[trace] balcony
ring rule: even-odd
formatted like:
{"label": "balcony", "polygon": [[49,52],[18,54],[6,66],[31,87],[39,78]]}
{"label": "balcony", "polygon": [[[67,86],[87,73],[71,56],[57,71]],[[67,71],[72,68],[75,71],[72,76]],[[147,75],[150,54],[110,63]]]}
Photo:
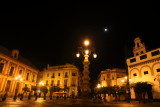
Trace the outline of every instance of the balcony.
{"label": "balcony", "polygon": [[68,78],[68,75],[65,75],[64,78]]}
{"label": "balcony", "polygon": [[55,76],[51,76],[51,78],[55,78]]}
{"label": "balcony", "polygon": [[77,86],[75,84],[71,84],[71,86]]}

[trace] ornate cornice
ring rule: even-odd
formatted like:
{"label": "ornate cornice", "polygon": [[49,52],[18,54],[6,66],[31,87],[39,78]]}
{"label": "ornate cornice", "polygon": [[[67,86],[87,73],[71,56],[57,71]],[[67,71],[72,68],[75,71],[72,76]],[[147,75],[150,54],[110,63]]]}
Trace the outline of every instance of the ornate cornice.
{"label": "ornate cornice", "polygon": [[137,62],[136,64],[129,65],[130,69],[131,68],[142,65],[155,62],[160,61],[160,57],[153,59],[142,62],[138,62],[140,63]]}

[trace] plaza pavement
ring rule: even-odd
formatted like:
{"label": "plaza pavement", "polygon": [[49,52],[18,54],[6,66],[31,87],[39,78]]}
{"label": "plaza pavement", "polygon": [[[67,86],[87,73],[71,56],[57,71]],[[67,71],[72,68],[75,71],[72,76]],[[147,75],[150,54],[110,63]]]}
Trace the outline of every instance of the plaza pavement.
{"label": "plaza pavement", "polygon": [[68,107],[66,106],[71,107],[160,107],[160,102],[154,103],[156,102],[152,103],[145,103],[147,104],[140,103],[140,104],[137,102],[129,102],[131,103],[123,102],[108,102],[98,101],[94,101],[91,99],[57,99],[59,100],[54,99],[50,100],[48,97],[46,100],[43,100],[43,98],[39,98],[35,101],[33,97],[31,100],[29,100],[26,98],[25,97],[22,101],[18,99],[15,101],[13,101],[13,98],[7,98],[6,101],[2,102],[1,100],[0,105],[0,107]]}

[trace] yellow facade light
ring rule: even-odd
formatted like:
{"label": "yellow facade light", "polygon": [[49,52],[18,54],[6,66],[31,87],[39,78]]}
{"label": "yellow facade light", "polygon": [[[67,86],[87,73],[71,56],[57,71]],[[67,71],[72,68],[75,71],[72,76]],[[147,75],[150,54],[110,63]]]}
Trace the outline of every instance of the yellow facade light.
{"label": "yellow facade light", "polygon": [[132,79],[129,79],[129,81],[132,81]]}
{"label": "yellow facade light", "polygon": [[21,77],[20,81],[24,80],[22,79]]}
{"label": "yellow facade light", "polygon": [[22,77],[20,76],[22,75],[18,75],[18,78]]}
{"label": "yellow facade light", "polygon": [[121,82],[124,82],[124,80],[121,80]]}
{"label": "yellow facade light", "polygon": [[127,76],[123,77],[126,79],[127,79]]}
{"label": "yellow facade light", "polygon": [[43,87],[44,83],[42,80],[40,83],[39,81],[39,85],[42,85]]}

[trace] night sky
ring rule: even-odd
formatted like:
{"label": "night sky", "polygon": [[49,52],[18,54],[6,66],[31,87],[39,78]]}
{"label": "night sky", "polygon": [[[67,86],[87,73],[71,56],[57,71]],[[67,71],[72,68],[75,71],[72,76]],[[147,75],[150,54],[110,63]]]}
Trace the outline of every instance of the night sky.
{"label": "night sky", "polygon": [[[124,47],[127,46],[127,53],[126,57],[130,57],[133,56],[132,51],[134,44],[133,39],[139,36],[145,44],[147,48],[147,51],[158,48],[160,47],[160,35],[159,31],[160,27],[160,12],[159,6],[157,2],[117,2],[111,3],[107,2],[89,2],[91,3],[83,2],[65,2],[67,3],[61,1],[61,3],[46,3],[42,2],[32,3],[9,3],[1,4],[0,8],[0,44],[11,50],[12,49],[20,49],[20,55],[26,58],[32,62],[39,70],[42,70],[49,64],[53,66],[68,63],[75,64],[82,71],[82,65],[83,57],[78,59],[74,56],[78,50],[78,47],[82,46],[82,43],[85,38],[89,38],[93,47],[95,47],[98,55],[97,59],[90,58],[90,73],[91,81],[96,80],[100,71],[109,68],[125,68],[125,54]],[[108,30],[106,33],[103,28],[107,28]]]}

